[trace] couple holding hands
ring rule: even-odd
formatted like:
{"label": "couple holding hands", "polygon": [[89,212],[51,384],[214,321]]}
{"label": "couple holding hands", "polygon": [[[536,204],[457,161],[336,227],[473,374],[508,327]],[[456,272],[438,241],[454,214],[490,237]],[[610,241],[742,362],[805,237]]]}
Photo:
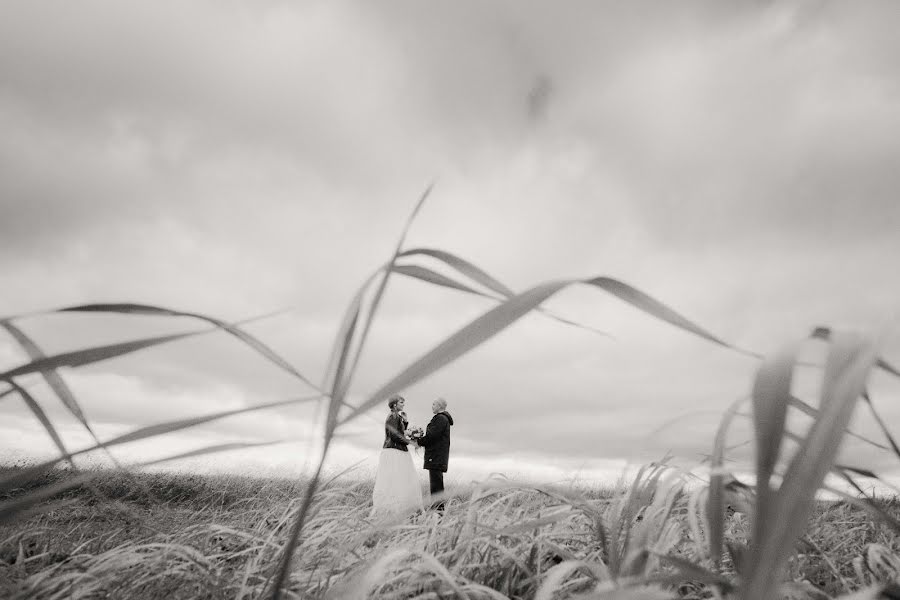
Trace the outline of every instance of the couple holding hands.
{"label": "couple holding hands", "polygon": [[[419,428],[410,428],[405,411],[405,399],[398,395],[387,401],[390,412],[385,423],[385,439],[379,461],[373,494],[373,515],[386,516],[409,513],[424,509],[419,479],[408,448],[410,444],[425,448],[423,468],[429,471],[431,496],[438,496],[444,492],[443,475],[447,470],[450,444],[450,429],[454,420],[446,410],[448,402],[440,397],[432,403],[433,416],[424,432]],[[444,504],[443,499],[438,498],[433,507],[443,512]]]}

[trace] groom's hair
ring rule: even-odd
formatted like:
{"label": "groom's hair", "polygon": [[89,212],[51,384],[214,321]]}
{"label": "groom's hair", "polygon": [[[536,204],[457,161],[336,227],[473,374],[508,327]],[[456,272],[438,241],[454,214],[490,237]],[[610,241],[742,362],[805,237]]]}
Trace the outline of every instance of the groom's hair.
{"label": "groom's hair", "polygon": [[389,399],[388,404],[389,409],[392,410],[394,409],[399,401],[403,400],[403,397],[399,395],[395,395]]}
{"label": "groom's hair", "polygon": [[439,398],[435,401],[439,404],[440,410],[445,410],[447,407],[447,402],[444,398]]}

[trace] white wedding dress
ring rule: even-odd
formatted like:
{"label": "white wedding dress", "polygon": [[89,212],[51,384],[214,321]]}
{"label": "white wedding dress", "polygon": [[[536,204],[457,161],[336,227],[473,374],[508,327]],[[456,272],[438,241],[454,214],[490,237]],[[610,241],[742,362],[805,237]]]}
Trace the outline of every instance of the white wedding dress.
{"label": "white wedding dress", "polygon": [[[373,506],[371,516],[378,518],[389,518],[407,515],[424,508],[421,485],[413,460],[411,451],[387,447],[381,449],[373,494]],[[407,425],[405,419],[396,421],[392,427],[396,430],[402,431]],[[399,419],[398,417],[390,417],[386,426],[386,438],[392,437],[388,431],[392,418]],[[389,445],[389,439],[386,439],[385,445]]]}
{"label": "white wedding dress", "polygon": [[383,448],[380,455],[373,494],[373,506],[372,515],[378,517],[392,517],[410,514],[417,510],[424,510],[421,485],[412,459],[411,452],[390,448]]}

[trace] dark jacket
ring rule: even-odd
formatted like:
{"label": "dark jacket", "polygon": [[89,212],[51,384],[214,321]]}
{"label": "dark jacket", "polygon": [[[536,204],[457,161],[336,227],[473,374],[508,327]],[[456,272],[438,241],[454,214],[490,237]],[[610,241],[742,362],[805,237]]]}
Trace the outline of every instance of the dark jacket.
{"label": "dark jacket", "polygon": [[408,452],[407,443],[403,436],[403,432],[405,432],[408,422],[403,416],[399,414],[392,413],[388,415],[385,424],[385,440],[382,448],[390,448]]}
{"label": "dark jacket", "polygon": [[448,466],[450,443],[450,428],[453,424],[453,420],[449,412],[443,411],[435,414],[427,426],[425,435],[417,440],[418,445],[425,447],[424,462],[424,470],[436,470],[447,472]]}

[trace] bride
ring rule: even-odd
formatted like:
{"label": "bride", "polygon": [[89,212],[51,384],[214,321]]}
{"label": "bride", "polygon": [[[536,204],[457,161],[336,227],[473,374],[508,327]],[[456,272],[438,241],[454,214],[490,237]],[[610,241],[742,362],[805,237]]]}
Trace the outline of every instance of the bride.
{"label": "bride", "polygon": [[379,460],[373,495],[372,516],[394,516],[411,513],[416,510],[423,510],[422,493],[416,469],[407,447],[413,441],[404,434],[408,424],[404,411],[405,399],[398,395],[391,398],[388,403],[390,411],[385,423],[385,439]]}

